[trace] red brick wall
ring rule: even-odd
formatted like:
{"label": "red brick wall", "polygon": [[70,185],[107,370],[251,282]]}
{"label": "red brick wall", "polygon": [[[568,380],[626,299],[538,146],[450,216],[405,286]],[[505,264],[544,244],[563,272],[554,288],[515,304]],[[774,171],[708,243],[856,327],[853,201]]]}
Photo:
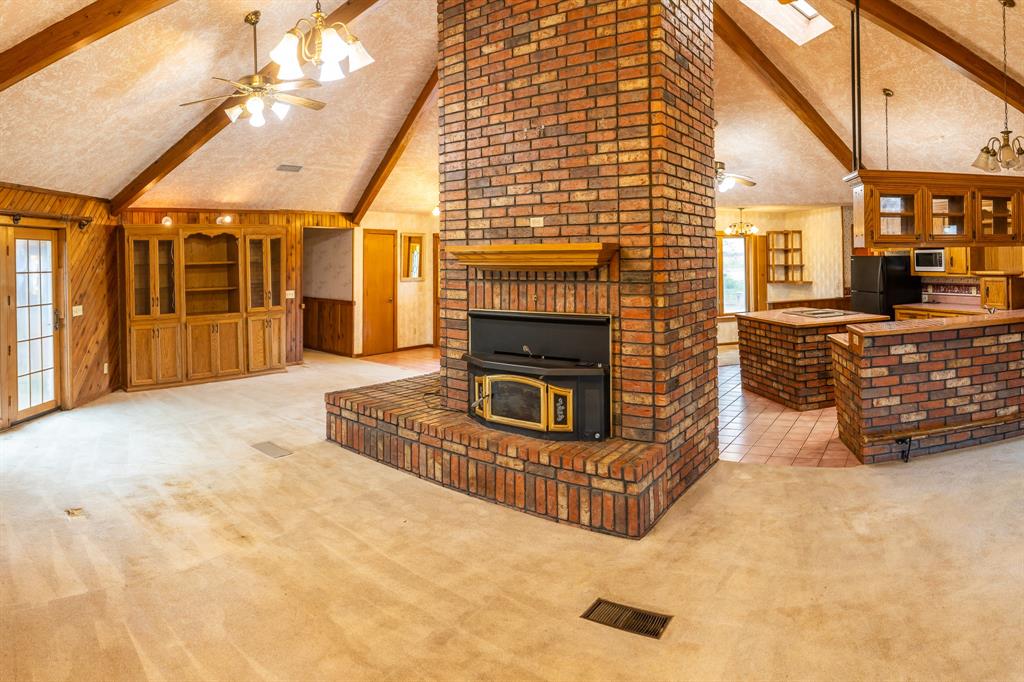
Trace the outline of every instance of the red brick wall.
{"label": "red brick wall", "polygon": [[[664,442],[671,447],[672,486],[684,486],[714,461],[716,446],[715,307],[711,0],[526,0],[522,2],[439,0],[442,243],[446,244],[606,240],[620,243],[619,255],[610,267],[591,273],[507,273],[486,275],[445,259],[442,292],[442,390],[448,406],[464,409],[468,392],[466,369],[459,356],[468,348],[467,310],[477,308],[598,313],[613,315],[614,410],[616,434],[634,440]],[[544,216],[544,227],[530,227],[530,218]]]}
{"label": "red brick wall", "polygon": [[849,349],[833,340],[833,359],[836,370],[836,397],[841,440],[863,461],[868,463],[898,458],[902,447],[894,439],[910,435],[914,440],[911,456],[949,450],[1024,435],[1024,318],[1020,314],[1006,313],[983,326],[947,329],[940,320],[902,323],[907,332],[878,336],[860,336],[852,326]]}

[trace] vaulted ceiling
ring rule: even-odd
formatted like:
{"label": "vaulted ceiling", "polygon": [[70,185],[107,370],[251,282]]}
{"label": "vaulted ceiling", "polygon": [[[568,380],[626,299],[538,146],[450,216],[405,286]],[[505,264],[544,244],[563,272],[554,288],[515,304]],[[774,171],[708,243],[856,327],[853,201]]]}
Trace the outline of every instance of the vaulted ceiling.
{"label": "vaulted ceiling", "polygon": [[[179,108],[180,102],[227,93],[211,76],[236,77],[251,72],[251,34],[241,18],[255,4],[250,0],[180,0],[83,48],[0,93],[0,181],[111,198],[203,118],[217,103]],[[436,63],[436,0],[379,0],[350,24],[377,60],[375,64],[308,94],[329,104],[321,113],[294,109],[283,123],[271,118],[262,130],[240,123],[226,128],[143,195],[137,205],[166,207],[275,208],[351,212]],[[936,58],[867,20],[863,20],[864,161],[870,168],[886,167],[882,87],[891,88],[889,157],[893,168],[965,172],[981,144],[1002,126],[1001,101]],[[737,188],[720,197],[720,205],[809,205],[849,201],[844,168],[731,48],[716,39],[716,155],[732,171],[754,176],[757,188]],[[836,27],[800,48],[738,0],[718,2],[848,144],[850,136],[849,9],[841,0],[810,0]],[[434,96],[416,119],[410,143],[373,205],[374,210],[426,212],[438,203],[437,110]],[[898,0],[901,4],[991,62],[1002,62],[998,0]],[[0,52],[88,4],[88,0],[6,0],[0,19]],[[260,65],[278,39],[314,3],[297,0],[260,0]],[[1010,11],[1010,74],[1024,81],[1024,44],[1018,38],[1024,29],[1024,7]],[[1011,128],[1024,133],[1024,114],[1011,109]],[[297,175],[275,171],[279,163],[304,166]],[[328,13],[343,3],[331,0],[323,4]]]}

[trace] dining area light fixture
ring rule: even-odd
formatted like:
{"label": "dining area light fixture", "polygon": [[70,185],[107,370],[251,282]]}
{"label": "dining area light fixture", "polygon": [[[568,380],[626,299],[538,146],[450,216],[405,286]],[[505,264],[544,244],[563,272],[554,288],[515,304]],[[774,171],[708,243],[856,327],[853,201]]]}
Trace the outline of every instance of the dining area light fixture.
{"label": "dining area light fixture", "polygon": [[737,222],[733,222],[722,231],[727,236],[750,236],[758,234],[760,230],[756,225],[743,221],[743,214],[744,208],[739,208],[739,218]]}
{"label": "dining area light fixture", "polygon": [[321,2],[317,0],[315,10],[310,17],[304,17],[298,20],[293,28],[288,31],[270,54],[272,61],[279,65],[278,79],[283,80],[295,80],[306,78],[302,68],[304,63],[311,63],[320,68],[317,80],[327,82],[342,79],[345,75],[340,64],[347,58],[349,74],[375,62],[358,38],[352,34],[344,23],[338,22],[327,25],[327,15],[322,11]]}
{"label": "dining area light fixture", "polygon": [[1007,92],[1008,80],[1007,57],[1007,29],[1006,14],[1008,9],[1015,7],[1015,0],[998,0],[1002,6],[1003,81],[1004,119],[1004,127],[999,136],[992,136],[980,152],[971,167],[993,173],[1002,171],[1024,170],[1024,137],[1020,136],[1013,138],[1013,133],[1009,128],[1009,106]]}

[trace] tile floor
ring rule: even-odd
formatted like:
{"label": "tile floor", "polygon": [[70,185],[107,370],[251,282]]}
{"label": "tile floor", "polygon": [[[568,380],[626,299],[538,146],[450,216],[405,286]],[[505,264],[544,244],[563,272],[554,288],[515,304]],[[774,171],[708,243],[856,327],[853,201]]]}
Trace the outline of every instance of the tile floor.
{"label": "tile floor", "polygon": [[[766,464],[779,466],[836,467],[859,466],[859,462],[839,440],[835,408],[798,412],[741,388],[737,349],[730,347],[721,352],[719,357],[720,459],[749,464]],[[439,350],[431,347],[364,357],[365,361],[416,371],[433,372],[439,370]]]}

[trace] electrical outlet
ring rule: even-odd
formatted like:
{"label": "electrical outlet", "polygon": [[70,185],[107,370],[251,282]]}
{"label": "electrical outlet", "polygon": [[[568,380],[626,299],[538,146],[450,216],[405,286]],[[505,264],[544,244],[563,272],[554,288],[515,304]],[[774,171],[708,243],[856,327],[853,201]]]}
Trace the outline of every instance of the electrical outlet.
{"label": "electrical outlet", "polygon": [[530,228],[537,228],[544,227],[545,220],[543,216],[538,217],[530,217]]}
{"label": "electrical outlet", "polygon": [[109,364],[105,362],[103,365],[103,374],[106,375],[109,373]]}
{"label": "electrical outlet", "polygon": [[79,317],[84,314],[82,305],[75,305],[72,309],[72,317]]}

